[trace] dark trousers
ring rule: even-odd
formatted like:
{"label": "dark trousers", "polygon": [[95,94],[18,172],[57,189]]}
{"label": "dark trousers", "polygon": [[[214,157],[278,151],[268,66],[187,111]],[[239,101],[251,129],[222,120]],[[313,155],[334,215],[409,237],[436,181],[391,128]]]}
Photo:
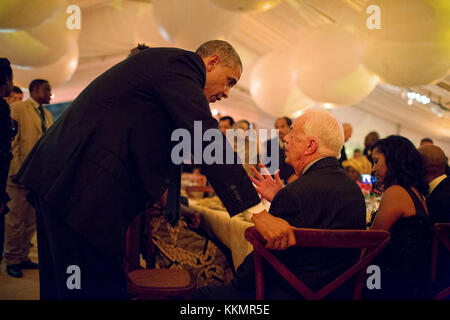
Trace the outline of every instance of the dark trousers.
{"label": "dark trousers", "polygon": [[0,213],[0,262],[2,261],[4,244],[5,226],[5,215],[2,213]]}
{"label": "dark trousers", "polygon": [[37,237],[38,241],[40,288],[40,298],[45,300],[52,299],[127,299],[127,285],[126,276],[123,269],[123,257],[108,256],[89,244],[89,242],[67,225],[63,219],[61,213],[55,212],[42,198],[31,195],[31,199],[37,213]]}

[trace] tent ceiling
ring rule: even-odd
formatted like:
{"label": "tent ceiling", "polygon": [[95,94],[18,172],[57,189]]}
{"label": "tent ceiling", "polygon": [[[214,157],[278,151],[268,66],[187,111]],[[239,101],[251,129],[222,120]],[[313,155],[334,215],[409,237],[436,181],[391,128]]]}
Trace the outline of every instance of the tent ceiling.
{"label": "tent ceiling", "polygon": [[[246,14],[243,18],[241,25],[230,40],[241,55],[244,63],[244,72],[236,92],[225,102],[217,103],[217,108],[227,108],[231,113],[236,112],[253,115],[254,121],[258,120],[271,126],[273,118],[259,110],[249,95],[249,79],[253,64],[262,54],[286,49],[296,43],[301,42],[303,38],[312,28],[331,23],[343,23],[355,21],[365,2],[364,0],[285,0],[278,7],[263,13]],[[88,27],[83,26],[96,22],[96,15],[104,6],[117,5],[122,1],[151,2],[151,0],[76,0],[82,9],[83,16],[81,33],[79,42],[80,52],[80,61],[78,69],[71,80],[55,90],[57,101],[71,100],[91,81],[98,75],[114,64],[125,58],[130,48],[136,44],[133,38],[125,39],[120,35],[112,35],[105,40],[109,41],[108,45],[102,45],[102,39],[98,39],[97,43],[92,41]],[[377,88],[369,97],[354,106],[377,115],[428,135],[438,137],[443,141],[450,142],[450,118],[446,117],[439,118],[427,108],[417,104],[409,107],[401,97],[399,88],[379,84]],[[443,105],[450,109],[450,76],[437,83],[412,89],[419,92],[432,94],[433,100],[440,100]],[[146,38],[146,44],[153,46],[172,46],[158,35],[142,35],[141,39]],[[113,44],[111,39],[115,39]]]}

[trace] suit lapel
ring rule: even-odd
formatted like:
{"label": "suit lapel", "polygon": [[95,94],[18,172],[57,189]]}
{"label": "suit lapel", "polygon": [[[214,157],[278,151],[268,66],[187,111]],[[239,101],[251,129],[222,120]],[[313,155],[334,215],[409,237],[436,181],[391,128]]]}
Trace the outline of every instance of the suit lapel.
{"label": "suit lapel", "polygon": [[38,130],[42,135],[42,127],[40,118],[35,109],[31,101],[29,99],[28,104],[28,110],[27,110],[31,117],[34,124]]}

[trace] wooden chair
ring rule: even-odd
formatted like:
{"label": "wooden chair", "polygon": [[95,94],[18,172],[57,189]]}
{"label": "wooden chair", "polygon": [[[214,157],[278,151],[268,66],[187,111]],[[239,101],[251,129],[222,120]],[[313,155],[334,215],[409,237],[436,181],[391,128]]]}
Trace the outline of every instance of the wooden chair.
{"label": "wooden chair", "polygon": [[147,247],[146,268],[136,267],[135,263],[136,259],[131,253],[137,253],[139,256],[139,250],[136,250],[136,236],[132,234],[133,229],[129,229],[127,233],[126,260],[128,283],[128,290],[130,294],[136,296],[135,300],[146,300],[181,299],[186,298],[196,285],[195,280],[189,271],[176,269],[154,269],[154,260],[156,252],[154,249],[152,241],[151,222],[150,224],[151,216],[155,214],[148,210],[144,216],[145,222],[148,230],[146,239]]}
{"label": "wooden chair", "polygon": [[[434,234],[432,246],[431,265],[431,273],[432,281],[435,282],[436,280],[436,274],[438,258],[439,248],[439,244],[442,243],[447,250],[447,253],[450,254],[450,223],[436,223],[434,226]],[[441,300],[446,298],[450,296],[450,286],[433,295],[435,300]]]}
{"label": "wooden chair", "polygon": [[266,261],[291,285],[304,297],[308,300],[319,300],[324,298],[354,276],[358,276],[353,293],[353,299],[357,300],[361,299],[363,287],[365,283],[366,270],[373,258],[390,242],[390,233],[385,231],[341,230],[307,229],[293,228],[296,239],[296,246],[301,247],[332,248],[359,248],[363,249],[358,262],[351,267],[333,281],[328,284],[315,293],[300,280],[278,259],[269,250],[265,248],[265,241],[259,233],[254,227],[249,227],[245,233],[245,237],[254,246],[254,253],[256,284],[256,300],[264,300],[264,278],[262,266],[262,258]]}

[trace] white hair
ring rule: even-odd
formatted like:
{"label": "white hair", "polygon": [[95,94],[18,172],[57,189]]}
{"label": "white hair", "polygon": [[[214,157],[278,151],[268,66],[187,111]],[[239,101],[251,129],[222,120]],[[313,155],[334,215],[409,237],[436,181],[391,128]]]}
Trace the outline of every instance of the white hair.
{"label": "white hair", "polygon": [[328,111],[321,109],[309,109],[300,117],[306,117],[303,123],[303,129],[305,136],[316,138],[319,142],[319,147],[317,152],[327,156],[332,156],[338,158],[340,157],[341,152],[344,142],[344,138],[343,125]]}

